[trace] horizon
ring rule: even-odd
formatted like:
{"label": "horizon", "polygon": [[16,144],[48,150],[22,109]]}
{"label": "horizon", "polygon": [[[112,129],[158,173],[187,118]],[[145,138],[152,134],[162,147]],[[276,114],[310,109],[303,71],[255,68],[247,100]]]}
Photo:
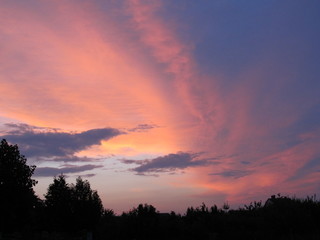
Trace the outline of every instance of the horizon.
{"label": "horizon", "polygon": [[124,0],[120,1],[75,1],[44,2],[36,0],[4,1],[0,8],[2,23],[0,27],[0,137],[19,147],[21,153],[28,159],[27,164],[37,166],[33,178],[39,181],[34,190],[41,200],[54,176],[64,173],[70,184],[79,176],[90,181],[92,189],[97,190],[105,208],[112,209],[118,214],[144,203],[153,205],[161,212],[173,211],[183,213],[190,206],[196,207],[204,203],[208,206],[215,204],[220,208],[227,201],[233,209],[256,200],[265,202],[271,195],[279,194],[301,198],[320,194],[320,67],[320,14],[320,2],[316,1],[204,1],[200,3],[191,0],[157,1]]}

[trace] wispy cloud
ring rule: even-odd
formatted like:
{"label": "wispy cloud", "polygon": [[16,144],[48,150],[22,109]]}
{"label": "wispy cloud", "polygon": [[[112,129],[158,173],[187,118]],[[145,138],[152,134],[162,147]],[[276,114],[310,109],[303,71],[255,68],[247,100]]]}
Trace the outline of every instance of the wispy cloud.
{"label": "wispy cloud", "polygon": [[221,158],[201,158],[202,153],[194,153],[178,152],[178,153],[157,157],[152,159],[138,160],[133,160],[125,159],[119,160],[123,163],[128,164],[136,164],[140,166],[130,169],[141,175],[148,173],[171,172],[180,169],[184,169],[190,167],[206,166],[210,164],[219,164],[218,160]]}
{"label": "wispy cloud", "polygon": [[4,124],[5,130],[2,131],[7,134],[21,134],[29,132],[57,132],[62,130],[58,128],[42,127],[35,126],[23,123],[6,123]]}
{"label": "wispy cloud", "polygon": [[173,75],[175,82],[173,86],[172,86],[181,98],[191,113],[199,117],[200,112],[195,105],[195,102],[204,95],[193,96],[189,93],[199,91],[199,84],[193,79],[200,79],[196,72],[195,65],[191,52],[192,47],[183,41],[176,33],[176,26],[169,24],[163,18],[159,17],[158,12],[162,10],[164,3],[161,1],[149,1],[147,2],[139,0],[127,0],[127,12],[131,15],[133,22],[134,30],[140,33],[139,35],[142,42],[151,50],[152,54],[157,61],[165,65],[165,71]]}
{"label": "wispy cloud", "polygon": [[289,178],[288,177],[288,181],[295,181],[305,177],[306,175],[318,172],[320,172],[320,156],[319,154],[316,158],[308,160],[304,165],[297,169],[295,173]]}
{"label": "wispy cloud", "polygon": [[[59,168],[51,167],[40,167],[36,168],[34,175],[34,176],[39,177],[52,177],[61,174],[79,173],[82,172],[92,170],[94,169],[104,167],[101,165],[95,165],[87,164],[89,165],[75,166],[76,165],[71,166],[67,166]],[[91,174],[87,174],[84,176],[94,176]]]}
{"label": "wispy cloud", "polygon": [[154,124],[140,124],[138,125],[137,126],[133,128],[129,128],[128,131],[131,132],[146,132],[152,129],[160,127]]}
{"label": "wispy cloud", "polygon": [[47,161],[49,160],[53,162],[99,162],[104,160],[108,157],[89,157],[85,156],[81,157],[73,155],[66,155],[64,156],[54,157],[50,158],[46,157],[37,157],[37,160],[38,162]]}
{"label": "wispy cloud", "polygon": [[215,173],[211,173],[208,175],[216,175],[226,177],[231,177],[236,179],[244,177],[249,175],[253,173],[255,171],[249,170],[226,170],[228,171],[224,171]]}

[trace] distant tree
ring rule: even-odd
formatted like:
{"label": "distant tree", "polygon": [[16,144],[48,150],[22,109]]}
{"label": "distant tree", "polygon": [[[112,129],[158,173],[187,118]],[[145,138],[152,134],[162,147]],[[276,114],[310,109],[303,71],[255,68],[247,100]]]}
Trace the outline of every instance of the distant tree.
{"label": "distant tree", "polygon": [[228,202],[225,202],[222,207],[222,208],[225,212],[229,212],[228,211],[230,208],[230,204],[229,206]]}
{"label": "distant tree", "polygon": [[134,208],[127,213],[131,216],[134,216],[142,218],[146,218],[153,217],[158,215],[158,213],[155,207],[151,205],[147,204],[139,204],[137,208]]}
{"label": "distant tree", "polygon": [[108,217],[106,218],[111,217],[115,217],[115,214],[113,210],[111,209],[104,209],[103,216],[104,217]]}
{"label": "distant tree", "polygon": [[26,164],[27,160],[25,156],[21,155],[17,145],[9,145],[5,139],[2,139],[0,146],[0,231],[8,231],[21,229],[29,221],[38,199],[35,194],[33,188],[37,183],[37,181],[31,178],[36,167],[34,166],[29,166]]}
{"label": "distant tree", "polygon": [[154,206],[147,204],[139,204],[137,208],[133,208],[128,212],[122,214],[122,218],[124,219],[125,236],[122,236],[122,238],[141,239],[154,239],[155,235],[157,235],[157,231],[159,220],[160,215]]}

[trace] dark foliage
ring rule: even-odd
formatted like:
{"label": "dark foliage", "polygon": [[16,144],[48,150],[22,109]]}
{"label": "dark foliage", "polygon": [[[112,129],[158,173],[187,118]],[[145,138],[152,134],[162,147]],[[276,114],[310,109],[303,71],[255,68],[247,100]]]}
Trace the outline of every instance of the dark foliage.
{"label": "dark foliage", "polygon": [[2,140],[0,146],[0,232],[5,232],[20,230],[20,231],[28,227],[33,219],[34,211],[35,206],[38,204],[38,200],[34,193],[33,188],[37,182],[31,178],[35,169],[35,166],[28,166],[26,163],[26,158],[22,155],[20,153],[17,145],[9,145],[6,140]]}
{"label": "dark foliage", "polygon": [[64,231],[79,231],[84,229],[92,231],[99,221],[103,213],[103,208],[101,200],[97,192],[92,190],[89,182],[78,177],[75,185],[69,185],[66,181],[64,175],[60,175],[54,178],[54,182],[49,186],[48,191],[45,197],[46,218],[48,223],[47,228],[49,230]]}
{"label": "dark foliage", "polygon": [[53,183],[49,185],[47,193],[45,196],[45,208],[47,227],[48,230],[66,230],[70,229],[70,224],[73,220],[72,197],[72,192],[63,175],[54,178]]}
{"label": "dark foliage", "polygon": [[142,204],[128,212],[124,213],[120,216],[115,216],[112,212],[104,215],[100,223],[97,239],[205,239],[311,239],[320,239],[320,203],[313,197],[302,199],[291,198],[278,195],[268,199],[263,206],[262,201],[250,203],[243,208],[236,210],[230,210],[227,203],[220,209],[215,205],[209,208],[204,204],[196,208],[189,207],[184,215],[178,215],[173,212],[165,214],[157,212],[152,205]]}
{"label": "dark foliage", "polygon": [[72,198],[72,203],[74,218],[74,228],[86,229],[93,230],[96,225],[99,221],[101,217],[104,212],[102,203],[100,198],[97,192],[91,189],[90,184],[87,180],[83,180],[79,176],[76,181],[76,184],[71,186]]}
{"label": "dark foliage", "polygon": [[122,231],[122,237],[127,239],[128,238],[130,239],[131,236],[135,236],[140,239],[150,239],[154,234],[157,229],[159,221],[158,218],[159,213],[155,210],[157,209],[151,205],[145,204],[139,204],[138,208],[134,208],[128,212],[122,214],[122,223],[125,227],[127,231]]}

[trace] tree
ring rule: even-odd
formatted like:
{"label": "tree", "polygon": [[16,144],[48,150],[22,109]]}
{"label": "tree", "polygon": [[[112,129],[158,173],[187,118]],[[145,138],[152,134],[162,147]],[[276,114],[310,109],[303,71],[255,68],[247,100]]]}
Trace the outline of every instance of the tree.
{"label": "tree", "polygon": [[158,215],[158,213],[155,207],[151,205],[147,204],[139,204],[137,208],[134,208],[130,211],[129,212],[130,215],[133,215],[142,218],[147,218],[154,217]]}
{"label": "tree", "polygon": [[20,229],[29,221],[38,199],[35,195],[33,188],[37,183],[37,181],[31,178],[36,167],[34,166],[29,166],[26,164],[27,160],[25,156],[21,155],[17,145],[10,145],[4,138],[0,145],[0,212],[1,210],[0,219],[0,231],[11,231]]}
{"label": "tree", "polygon": [[97,191],[92,190],[90,184],[87,180],[83,180],[79,176],[76,180],[76,184],[71,187],[72,192],[73,196],[73,204],[75,218],[76,222],[76,226],[79,228],[84,228],[92,230],[97,223],[100,219],[104,211],[102,203]]}
{"label": "tree", "polygon": [[125,230],[122,234],[124,234],[123,238],[138,239],[153,239],[156,234],[158,226],[160,213],[159,213],[154,206],[147,204],[139,204],[137,208],[132,208],[129,212],[121,214],[124,220],[124,224]]}
{"label": "tree", "polygon": [[50,227],[57,230],[67,230],[70,224],[73,220],[72,199],[72,192],[70,187],[65,180],[65,176],[61,174],[57,177],[54,177],[53,183],[49,185],[47,193],[45,196],[45,204],[47,212],[48,222]]}
{"label": "tree", "polygon": [[75,184],[70,185],[67,183],[64,175],[55,176],[53,183],[49,185],[47,194],[45,196],[45,204],[46,204],[49,226],[57,230],[62,230],[64,231],[69,230],[71,231],[84,229],[91,230],[93,229],[100,219],[103,213],[103,208],[101,200],[97,192],[91,189],[90,184],[87,180],[82,180],[81,177],[78,177]]}

